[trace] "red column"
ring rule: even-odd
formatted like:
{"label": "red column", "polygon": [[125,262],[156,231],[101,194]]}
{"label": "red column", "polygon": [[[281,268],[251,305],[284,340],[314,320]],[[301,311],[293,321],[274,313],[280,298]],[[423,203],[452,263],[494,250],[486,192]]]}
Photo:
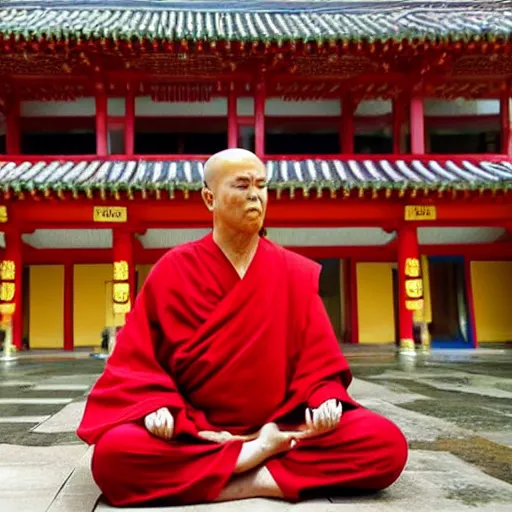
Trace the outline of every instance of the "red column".
{"label": "red column", "polygon": [[410,110],[410,126],[411,148],[411,154],[425,154],[425,141],[424,118],[424,108],[423,97],[414,95],[411,99]]}
{"label": "red column", "polygon": [[256,84],[254,113],[255,115],[255,152],[260,158],[264,156],[265,152],[265,113],[266,91],[265,83],[263,74],[261,74]]}
{"label": "red column", "polygon": [[99,156],[106,156],[108,153],[108,100],[105,88],[101,82],[96,85],[96,94],[95,98],[96,112],[96,154]]}
{"label": "red column", "polygon": [[508,87],[501,95],[500,100],[500,114],[501,136],[501,153],[508,155],[512,155],[512,134],[510,124],[510,99]]}
{"label": "red column", "polygon": [[73,316],[74,292],[74,265],[71,263],[65,263],[64,270],[64,303],[63,307],[64,311],[64,350],[70,351],[74,349],[74,320]]}
{"label": "red column", "polygon": [[125,151],[126,155],[130,156],[134,156],[135,128],[135,96],[132,84],[128,84],[127,92],[125,100]]}
{"label": "red column", "polygon": [[419,251],[417,234],[417,230],[415,226],[403,225],[398,232],[398,286],[399,320],[400,352],[404,352],[415,353],[415,349],[413,335],[413,311],[422,308],[423,302],[423,292],[419,258]]}
{"label": "red column", "polygon": [[19,155],[21,152],[21,140],[20,117],[20,100],[17,94],[12,94],[7,105],[6,124],[6,151],[7,155]]}
{"label": "red column", "polygon": [[403,97],[398,97],[393,100],[392,114],[393,124],[392,128],[393,150],[393,154],[402,154],[402,130],[403,124],[406,119],[406,105]]}
{"label": "red column", "polygon": [[113,235],[113,285],[114,313],[119,314],[124,314],[128,312],[133,305],[135,294],[135,273],[133,253],[133,232],[122,230],[114,230]]}
{"label": "red column", "polygon": [[237,98],[235,89],[233,83],[231,83],[228,98],[228,148],[238,148],[238,131],[237,108]]}
{"label": "red column", "polygon": [[22,348],[23,326],[23,306],[22,302],[23,292],[22,288],[23,282],[22,278],[23,274],[22,247],[21,233],[17,231],[5,231],[5,246],[4,257],[0,269],[0,294],[2,317],[2,323],[7,324],[12,320],[12,329],[13,343],[18,350]]}
{"label": "red column", "polygon": [[354,114],[355,116],[356,106],[351,96],[347,94],[342,99],[342,121],[340,138],[341,146],[341,150],[343,154],[354,154],[354,147],[355,125]]}

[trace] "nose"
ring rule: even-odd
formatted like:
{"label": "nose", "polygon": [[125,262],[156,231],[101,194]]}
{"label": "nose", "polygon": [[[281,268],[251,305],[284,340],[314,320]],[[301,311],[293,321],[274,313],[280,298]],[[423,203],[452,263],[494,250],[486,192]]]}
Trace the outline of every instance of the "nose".
{"label": "nose", "polygon": [[257,200],[258,196],[256,191],[254,187],[251,187],[249,190],[248,194],[248,198],[250,201],[254,201]]}

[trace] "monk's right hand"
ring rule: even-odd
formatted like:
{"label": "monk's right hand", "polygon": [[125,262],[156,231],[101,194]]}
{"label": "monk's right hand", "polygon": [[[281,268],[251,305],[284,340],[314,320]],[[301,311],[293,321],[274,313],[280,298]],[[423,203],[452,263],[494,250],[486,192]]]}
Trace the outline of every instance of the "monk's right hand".
{"label": "monk's right hand", "polygon": [[169,409],[164,407],[146,416],[144,422],[147,429],[150,433],[165,440],[169,440],[172,438],[174,431],[174,419]]}

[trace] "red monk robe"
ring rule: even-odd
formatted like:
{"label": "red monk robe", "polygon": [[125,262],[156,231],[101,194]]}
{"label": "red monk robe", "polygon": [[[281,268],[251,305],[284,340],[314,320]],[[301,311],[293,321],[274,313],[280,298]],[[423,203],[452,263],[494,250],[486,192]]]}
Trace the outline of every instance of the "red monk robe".
{"label": "red monk robe", "polygon": [[[382,489],[394,482],[403,470],[407,456],[407,444],[400,430],[388,420],[359,406],[346,392],[352,378],[347,362],[342,355],[318,292],[319,265],[282,248],[263,238],[245,276],[242,280],[209,234],[201,240],[181,246],[167,253],[151,271],[118,337],[115,349],[89,396],[83,419],[77,433],[86,443],[95,444],[92,468],[94,478],[108,500],[115,506],[131,505],[158,500],[179,504],[214,501],[231,477],[242,445],[239,439],[220,444],[197,438],[199,430],[224,430],[238,434],[255,432],[270,420],[294,430],[304,421],[304,410],[308,406],[315,408],[328,399],[336,398],[343,403],[344,411],[340,424],[333,432],[299,442],[295,448],[267,462],[267,467],[287,499],[297,500],[306,492],[321,488]],[[162,407],[168,407],[175,419],[175,434],[170,442],[150,435],[143,425],[144,417]]]}

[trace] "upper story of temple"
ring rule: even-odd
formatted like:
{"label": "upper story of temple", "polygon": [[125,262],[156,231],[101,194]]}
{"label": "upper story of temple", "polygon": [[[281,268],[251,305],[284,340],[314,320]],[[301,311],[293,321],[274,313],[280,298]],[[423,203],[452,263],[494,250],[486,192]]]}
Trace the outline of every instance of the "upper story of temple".
{"label": "upper story of temple", "polygon": [[77,1],[49,0],[43,4],[26,0],[5,0],[0,7],[0,152],[11,158],[21,155],[129,156],[205,156],[226,147],[246,147],[264,158],[299,155],[328,156],[359,154],[510,154],[510,99],[512,13],[506,1],[387,2],[381,1],[262,1],[186,2],[170,0]]}
{"label": "upper story of temple", "polygon": [[227,147],[242,147],[253,151],[268,164],[271,188],[281,190],[328,190],[332,198],[341,189],[344,197],[403,198],[406,192],[443,195],[447,189],[454,198],[462,191],[504,192],[512,187],[512,132],[510,128],[512,63],[512,10],[507,0],[404,1],[391,3],[381,0],[342,1],[334,0],[215,1],[145,0],[48,0],[43,4],[27,0],[4,0],[0,5],[0,156],[0,197],[10,199],[27,195],[107,197],[111,193],[119,199],[125,190],[128,199],[182,190],[184,194],[201,188],[203,163],[208,155]]}

